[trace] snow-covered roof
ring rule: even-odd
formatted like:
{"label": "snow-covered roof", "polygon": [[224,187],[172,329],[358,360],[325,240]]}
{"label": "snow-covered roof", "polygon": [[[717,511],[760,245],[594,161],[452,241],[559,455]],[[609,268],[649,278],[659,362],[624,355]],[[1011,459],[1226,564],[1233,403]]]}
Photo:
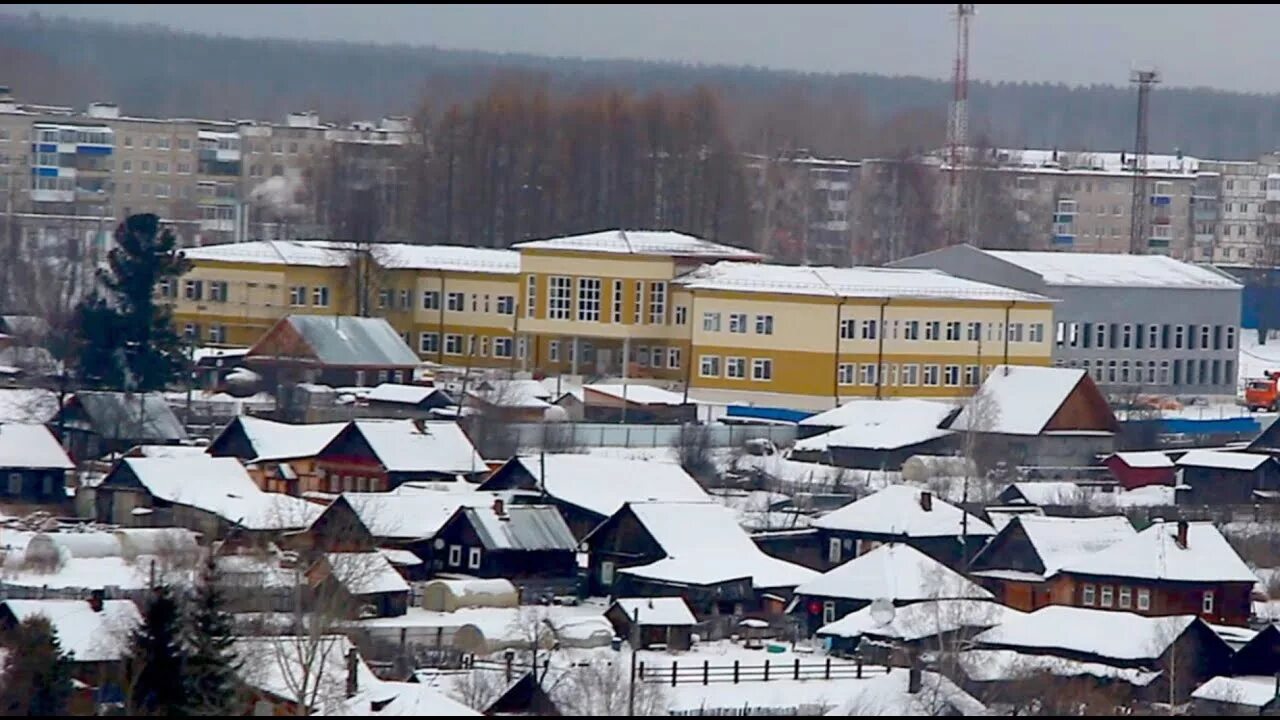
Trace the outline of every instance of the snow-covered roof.
{"label": "snow-covered roof", "polygon": [[[396,330],[384,318],[368,318],[364,317],[292,314],[280,321],[289,324],[313,351],[317,362],[333,366],[355,366],[416,367],[420,361]],[[276,350],[262,341],[274,342],[268,333],[249,351],[249,357],[272,357]],[[282,354],[294,355],[294,351],[283,349]]]}
{"label": "snow-covered roof", "polygon": [[1000,624],[976,636],[973,642],[980,647],[996,647],[1051,653],[1055,650],[1088,654],[1110,659],[1128,661],[1157,659],[1192,623],[1201,622],[1193,615],[1150,617],[1128,612],[1050,605],[1030,613],[1011,616]]}
{"label": "snow-covered roof", "polygon": [[1211,522],[1188,522],[1187,527],[1187,544],[1182,548],[1177,541],[1177,523],[1158,522],[1132,537],[1115,543],[1100,551],[1083,556],[1064,564],[1062,571],[1091,575],[1141,579],[1196,582],[1257,582],[1257,576],[1245,563]]}
{"label": "snow-covered roof", "polygon": [[509,250],[450,245],[417,245],[396,243],[379,245],[374,252],[375,261],[387,268],[502,274],[513,275],[519,273],[519,252]]}
{"label": "snow-covered roof", "polygon": [[933,269],[920,269],[865,267],[842,268],[821,266],[795,266],[723,261],[700,267],[680,277],[677,282],[688,289],[792,294],[836,298],[934,298],[1001,301],[1052,302],[1049,297],[961,278]]}
{"label": "snow-covered roof", "polygon": [[529,379],[514,379],[510,380],[489,380],[484,388],[468,390],[468,394],[494,406],[506,408],[546,408],[551,406],[552,394],[540,381]]}
{"label": "snow-covered roof", "polygon": [[0,468],[9,469],[72,469],[74,465],[60,444],[46,426],[37,424],[0,423]]}
{"label": "snow-covered roof", "polygon": [[893,620],[883,624],[876,619],[870,605],[817,629],[817,635],[847,638],[857,638],[867,635],[909,642],[955,631],[964,628],[990,628],[1002,622],[1007,615],[1023,613],[990,600],[978,599],[945,599],[921,601],[895,608]]}
{"label": "snow-covered roof", "polygon": [[467,506],[463,510],[484,547],[490,550],[551,551],[558,550],[576,551],[577,542],[558,509],[551,505],[506,505],[500,517],[491,506]]}
{"label": "snow-covered roof", "polygon": [[[317,637],[280,635],[268,637],[237,637],[232,646],[242,664],[238,674],[241,681],[259,691],[279,699],[312,706],[312,714],[339,716],[354,698],[346,698],[347,654],[354,646],[344,635],[325,635]],[[363,697],[364,691],[375,689],[381,682],[361,658],[356,665],[356,680],[361,693],[357,698]]]}
{"label": "snow-covered roof", "polygon": [[734,512],[716,502],[637,502],[629,504],[630,510],[667,555],[664,559],[642,566],[626,568],[618,572],[639,577],[681,584],[708,585],[741,578],[751,578],[756,589],[793,587],[818,575],[813,570],[765,555],[739,525]]}
{"label": "snow-covered roof", "polygon": [[325,553],[325,558],[333,577],[340,582],[354,595],[362,595],[393,592],[409,592],[409,586],[387,558],[378,551],[353,553]]}
{"label": "snow-covered roof", "polygon": [[[515,459],[551,497],[604,516],[611,516],[627,502],[696,502],[709,501],[710,497],[682,467],[674,462],[642,461],[578,454],[548,454],[543,457],[522,454]],[[546,472],[542,475],[544,464]]]}
{"label": "snow-covered roof", "polygon": [[430,386],[412,385],[389,383],[384,383],[375,387],[366,394],[365,399],[371,401],[412,405],[417,405],[440,389]]}
{"label": "snow-covered roof", "polygon": [[249,416],[239,416],[233,422],[238,423],[255,451],[254,462],[314,457],[346,426],[345,422],[307,424],[290,424]]}
{"label": "snow-covered roof", "polygon": [[1086,497],[1085,490],[1077,483],[1066,481],[1030,481],[1030,482],[1014,482],[1011,487],[1031,504],[1039,506],[1064,506],[1075,505],[1083,503]]}
{"label": "snow-covered roof", "polygon": [[161,500],[204,510],[249,530],[265,530],[305,528],[320,514],[322,508],[302,499],[278,493],[263,492],[254,482],[240,462],[234,458],[193,457],[139,458],[125,457],[117,468],[127,467],[152,496]]}
{"label": "snow-covered roof", "polygon": [[447,421],[391,420],[357,420],[352,423],[364,438],[388,472],[412,472],[469,473],[486,470],[487,466],[468,437],[456,422]]}
{"label": "snow-covered roof", "polygon": [[[396,243],[381,243],[371,246],[370,253],[376,263],[387,268],[506,274],[516,274],[519,270],[518,253],[514,251],[449,245],[419,245]],[[183,251],[187,258],[195,261],[323,267],[344,267],[350,264],[353,252],[357,250],[355,244],[335,241],[272,241],[268,240],[194,248]]]}
{"label": "snow-covered roof", "polygon": [[[1126,177],[1132,177],[1135,157],[1131,151],[1066,150],[1049,148],[1029,149],[1001,148],[996,151],[1007,159],[1002,160],[1001,166],[1032,168],[1048,167],[1060,172],[1065,164],[1065,171],[1092,170],[1122,174]],[[1148,172],[1186,174],[1195,173],[1200,167],[1202,160],[1185,154],[1157,154],[1145,155],[1145,165]]]}
{"label": "snow-covered roof", "polygon": [[59,408],[58,396],[53,391],[39,388],[0,388],[0,422],[31,423],[44,423],[53,419]]}
{"label": "snow-covered roof", "polygon": [[901,543],[885,544],[844,563],[797,587],[796,594],[848,599],[871,600],[885,598],[895,601],[910,601],[963,598],[972,599],[991,599],[991,593],[913,547]]}
{"label": "snow-covered roof", "polygon": [[1179,467],[1206,467],[1244,471],[1253,471],[1263,464],[1273,460],[1269,455],[1196,449],[1188,452],[1175,463]]}
{"label": "snow-covered roof", "polygon": [[831,447],[852,447],[876,449],[894,449],[917,444],[952,434],[950,430],[937,427],[955,408],[948,403],[913,399],[892,400],[855,400],[836,408],[802,420],[800,426],[837,427],[832,431],[797,441],[795,449],[801,451],[821,451]]}
{"label": "snow-covered roof", "polygon": [[970,415],[975,414],[974,431],[1019,435],[1039,435],[1085,375],[1082,369],[1072,368],[998,365],[950,425],[951,430],[964,431],[970,429]]}
{"label": "snow-covered roof", "polygon": [[[818,528],[911,537],[961,536],[963,529],[963,510],[931,495],[930,510],[922,508],[922,494],[929,492],[905,485],[892,485],[843,507],[816,520],[813,525]],[[971,536],[995,535],[995,530],[988,524],[970,513],[966,532]]]}
{"label": "snow-covered roof", "polygon": [[662,626],[694,626],[697,621],[683,597],[652,597],[650,598],[619,598],[615,602],[627,618],[643,626],[655,625]]}
{"label": "snow-covered roof", "polygon": [[1112,455],[1131,468],[1167,468],[1175,465],[1166,453],[1158,451],[1134,451],[1130,452],[1117,452]]}
{"label": "snow-covered roof", "polygon": [[[657,405],[678,406],[686,404],[683,394],[644,384],[624,384],[589,384],[583,386],[583,390],[598,393],[619,399],[625,398],[627,402],[643,405]],[[584,393],[584,400],[589,401],[590,395]]]}
{"label": "snow-covered roof", "polygon": [[629,230],[615,229],[585,234],[525,242],[514,245],[517,250],[543,250],[682,257],[760,259],[760,255],[748,250],[712,242],[686,234],[668,230]]}
{"label": "snow-covered roof", "polygon": [[373,536],[379,538],[409,540],[433,537],[459,507],[470,506],[482,507],[492,505],[495,498],[503,498],[504,494],[472,491],[450,492],[424,490],[407,492],[349,492],[341,494]]}
{"label": "snow-covered roof", "polygon": [[1275,702],[1280,695],[1277,691],[1277,679],[1267,676],[1244,676],[1234,677],[1218,676],[1212,678],[1194,690],[1191,695],[1193,699],[1262,708]]}
{"label": "snow-covered roof", "polygon": [[1042,516],[1021,516],[1015,520],[1022,528],[1044,565],[1046,575],[1052,574],[1067,564],[1138,535],[1126,517],[1117,516],[1077,518]]}
{"label": "snow-covered roof", "polygon": [[186,249],[183,253],[187,259],[198,262],[211,261],[234,263],[275,264],[294,266],[343,267],[349,264],[350,260],[348,249],[339,244],[325,242],[264,240],[249,242],[217,245]]}
{"label": "snow-covered roof", "polygon": [[[482,716],[482,713],[454,699],[437,689],[415,682],[383,681],[362,696],[368,698],[369,704],[367,708],[359,703],[348,703],[346,715],[370,715],[378,717],[441,717]],[[377,711],[372,710],[376,706],[381,706]]]}
{"label": "snow-covered roof", "polygon": [[1051,656],[1021,653],[1015,650],[997,650],[981,649],[963,651],[958,656],[960,667],[969,679],[975,682],[985,682],[1019,680],[1035,674],[1046,673],[1061,677],[1075,677],[1086,675],[1105,680],[1121,680],[1133,685],[1144,687],[1160,676],[1161,672],[1113,666],[1103,663],[1081,661]]}
{"label": "snow-covered roof", "polygon": [[1208,268],[1188,263],[1163,255],[1132,255],[1128,254],[983,250],[990,255],[1040,275],[1047,285],[1136,288],[1145,287],[1192,289],[1241,289],[1241,285],[1224,274]]}
{"label": "snow-covered roof", "polygon": [[130,634],[143,620],[132,600],[104,600],[100,613],[95,611],[87,600],[48,599],[36,600],[9,599],[3,602],[19,623],[37,614],[46,617],[53,626],[63,651],[72,652],[76,662],[118,661],[126,654]]}
{"label": "snow-covered roof", "polygon": [[94,431],[109,440],[125,440],[137,442],[184,440],[188,437],[185,429],[160,393],[135,394],[103,391],[76,391],[72,401],[80,406],[89,418]]}
{"label": "snow-covered roof", "polygon": [[387,559],[392,565],[405,567],[422,565],[423,561],[413,552],[409,550],[396,548],[378,548],[377,552]]}

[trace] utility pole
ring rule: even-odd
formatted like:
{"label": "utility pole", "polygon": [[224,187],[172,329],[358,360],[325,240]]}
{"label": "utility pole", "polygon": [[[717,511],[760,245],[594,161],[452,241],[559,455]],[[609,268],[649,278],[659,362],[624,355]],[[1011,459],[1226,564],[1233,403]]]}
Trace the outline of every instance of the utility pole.
{"label": "utility pole", "polygon": [[1149,100],[1150,93],[1154,86],[1160,82],[1160,74],[1156,69],[1131,71],[1130,82],[1137,85],[1138,91],[1134,150],[1130,242],[1130,253],[1135,254],[1145,254],[1147,247],[1147,208],[1149,204],[1146,173],[1149,144],[1148,130]]}
{"label": "utility pole", "polygon": [[639,608],[638,605],[634,611],[629,635],[630,653],[630,678],[627,716],[635,716],[635,702],[637,671],[637,647],[638,643],[637,638],[639,614]]}
{"label": "utility pole", "polygon": [[970,18],[975,14],[975,6],[971,4],[956,4],[954,14],[956,29],[956,51],[953,70],[953,97],[948,120],[947,134],[949,174],[948,181],[948,198],[947,237],[948,245],[967,240],[960,232],[960,195],[963,188],[960,179],[961,167],[966,161],[964,157],[967,142],[968,118],[967,114]]}

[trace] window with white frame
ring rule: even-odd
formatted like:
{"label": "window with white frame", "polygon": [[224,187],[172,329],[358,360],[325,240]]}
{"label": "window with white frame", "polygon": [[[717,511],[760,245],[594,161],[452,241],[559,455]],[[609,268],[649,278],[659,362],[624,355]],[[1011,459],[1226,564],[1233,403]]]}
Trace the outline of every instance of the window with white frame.
{"label": "window with white frame", "polygon": [[462,548],[458,545],[452,545],[449,547],[448,560],[448,564],[453,567],[457,567],[461,564]]}
{"label": "window with white frame", "polygon": [[515,315],[514,296],[508,295],[498,295],[496,301],[496,313],[502,315]]}
{"label": "window with white frame", "polygon": [[939,384],[940,372],[939,366],[935,364],[925,364],[923,368],[922,378],[924,386],[936,386]]}
{"label": "window with white frame", "polygon": [[1202,613],[1207,614],[1212,614],[1214,611],[1214,591],[1205,591],[1202,596]]}
{"label": "window with white frame", "polygon": [[1132,609],[1132,589],[1126,585],[1119,588],[1118,601],[1118,607],[1122,609]]}
{"label": "window with white frame", "polygon": [[728,316],[729,321],[727,330],[731,333],[747,333],[747,315],[744,313],[730,313]]}
{"label": "window with white frame", "polygon": [[1174,349],[1183,349],[1185,338],[1185,326],[1180,324],[1174,326]]}
{"label": "window with white frame", "polygon": [[903,364],[901,372],[902,386],[915,386],[919,384],[918,381],[919,365],[915,364]]}
{"label": "window with white frame", "polygon": [[1095,605],[1095,596],[1096,590],[1094,584],[1084,584],[1082,587],[1081,598],[1082,606],[1091,607]]}
{"label": "window with white frame", "polygon": [[914,341],[919,340],[919,321],[913,320],[903,321],[903,340]]}
{"label": "window with white frame", "polygon": [[674,321],[676,325],[683,325],[687,324],[688,318],[688,308],[685,306],[676,306],[674,313]]}
{"label": "window with white frame", "polygon": [[840,339],[845,340],[851,340],[856,338],[856,334],[857,320],[853,319],[845,319],[840,321],[839,332]]}
{"label": "window with white frame", "polygon": [[228,298],[228,283],[225,281],[210,281],[209,288],[209,299],[213,302],[227,302]]}
{"label": "window with white frame", "polygon": [[839,563],[841,560],[841,554],[842,542],[840,538],[836,538],[829,538],[828,551],[828,561],[831,563]]}
{"label": "window with white frame", "polygon": [[1029,334],[1028,341],[1034,343],[1040,343],[1044,341],[1044,323],[1033,323],[1029,325]]}
{"label": "window with white frame", "polygon": [[667,349],[667,367],[673,369],[679,369],[681,366],[681,352],[680,348],[672,347]]}
{"label": "window with white frame", "polygon": [[650,349],[651,362],[650,363],[652,368],[663,368],[664,348],[657,346],[655,346]]}
{"label": "window with white frame", "polygon": [[468,569],[479,569],[481,565],[481,548],[475,547],[468,548]]}
{"label": "window with white frame", "polygon": [[439,350],[439,334],[434,332],[430,333],[424,332],[419,334],[419,343],[420,353],[437,353]]}
{"label": "window with white frame", "polygon": [[379,290],[378,295],[378,309],[385,309],[392,303],[393,291],[392,289],[384,288]]}
{"label": "window with white frame", "polygon": [[772,379],[772,374],[773,364],[771,359],[763,358],[755,358],[752,363],[752,381],[768,381]]}
{"label": "window with white frame", "polygon": [[203,281],[199,280],[186,280],[184,284],[184,297],[188,300],[199,301],[203,299]]}
{"label": "window with white frame", "polygon": [[1139,588],[1137,591],[1137,599],[1136,606],[1138,610],[1146,611],[1150,609],[1150,590],[1146,588]]}
{"label": "window with white frame", "polygon": [[630,359],[638,363],[640,367],[649,367],[649,351],[647,346],[637,346],[634,350]]}
{"label": "window with white frame", "polygon": [[964,371],[964,385],[973,387],[978,385],[980,380],[980,371],[978,365],[966,365]]}
{"label": "window with white frame", "polygon": [[961,322],[957,321],[948,321],[945,330],[945,339],[948,341],[959,341],[961,336]]}
{"label": "window with white frame", "polygon": [[980,341],[982,331],[981,322],[968,322],[966,330],[966,339],[969,341]]}
{"label": "window with white frame", "polygon": [[1147,349],[1157,349],[1160,343],[1160,325],[1156,324],[1148,325],[1147,334]]}
{"label": "window with white frame", "polygon": [[773,317],[770,313],[763,315],[756,315],[755,322],[755,330],[757,334],[768,335],[773,334]]}
{"label": "window with white frame", "polygon": [[537,299],[537,277],[534,275],[529,275],[526,282],[526,317],[531,318],[535,317],[536,313]]}
{"label": "window with white frame", "polygon": [[1023,342],[1023,323],[1010,323],[1008,337],[1009,342]]}
{"label": "window with white frame", "polygon": [[510,337],[495,337],[493,340],[493,356],[496,358],[511,358],[513,354],[513,339]]}
{"label": "window with white frame", "polygon": [[1230,350],[1235,350],[1235,343],[1236,327],[1228,326],[1225,330],[1225,349]]}
{"label": "window with white frame", "polygon": [[719,312],[703,312],[702,330],[706,332],[719,332],[721,327],[721,316]]}
{"label": "window with white frame", "polygon": [[666,306],[667,286],[666,282],[657,281],[649,283],[649,322],[652,324],[666,324]]}
{"label": "window with white frame", "polygon": [[928,321],[924,323],[924,339],[927,341],[935,341],[940,339],[940,331],[941,325],[940,321]]}
{"label": "window with white frame", "polygon": [[836,605],[834,601],[825,601],[823,604],[823,624],[830,624],[836,620]]}
{"label": "window with white frame", "polygon": [[638,325],[643,323],[644,315],[643,316],[644,306],[644,295],[645,283],[642,281],[635,281],[635,293],[633,306],[634,310],[633,317],[633,323]]}
{"label": "window with white frame", "polygon": [[307,291],[307,286],[294,286],[289,288],[289,302],[291,306],[297,307],[306,305]]}
{"label": "window with white frame", "polygon": [[746,359],[742,357],[727,357],[725,360],[725,377],[735,379],[744,379],[746,376]]}
{"label": "window with white frame", "polygon": [[720,356],[704,355],[700,356],[699,369],[699,373],[701,377],[720,377]]}
{"label": "window with white frame", "polygon": [[1095,335],[1094,340],[1094,347],[1096,348],[1103,349],[1107,347],[1107,324],[1103,323],[1098,323],[1094,325],[1094,331]]}
{"label": "window with white frame", "polygon": [[860,364],[859,381],[862,386],[874,386],[877,382],[877,374],[878,366],[874,364]]}
{"label": "window with white frame", "polygon": [[548,358],[550,362],[560,362],[560,340],[551,340],[548,344]]}
{"label": "window with white frame", "polygon": [[622,324],[623,302],[623,281],[615,279],[612,283],[611,314],[611,322],[615,324]]}
{"label": "window with white frame", "polygon": [[440,295],[439,291],[433,290],[427,290],[422,292],[422,310],[440,310]]}
{"label": "window with white frame", "polygon": [[1104,585],[1101,587],[1100,600],[1100,606],[1104,608],[1111,608],[1113,605],[1113,586],[1109,585]]}
{"label": "window with white frame", "polygon": [[958,386],[960,383],[960,365],[946,365],[943,370],[943,384],[946,386]]}
{"label": "window with white frame", "polygon": [[1199,349],[1207,349],[1211,347],[1212,339],[1212,326],[1208,325],[1201,325],[1199,329]]}
{"label": "window with white frame", "polygon": [[216,344],[226,343],[227,329],[225,325],[218,324],[210,325],[209,332],[209,342]]}
{"label": "window with white frame", "polygon": [[877,320],[872,319],[862,321],[861,328],[861,338],[864,340],[875,340],[877,336],[878,325]]}
{"label": "window with white frame", "polygon": [[853,363],[840,363],[838,366],[838,385],[853,385],[855,381],[855,369],[856,365]]}
{"label": "window with white frame", "polygon": [[445,338],[444,353],[450,355],[463,355],[463,336],[460,334],[446,334]]}
{"label": "window with white frame", "polygon": [[572,304],[572,279],[564,276],[553,276],[549,278],[548,299],[548,318],[554,320],[569,320],[571,316]]}
{"label": "window with white frame", "polygon": [[578,282],[578,297],[577,320],[581,322],[599,322],[600,318],[602,285],[600,278],[579,277]]}

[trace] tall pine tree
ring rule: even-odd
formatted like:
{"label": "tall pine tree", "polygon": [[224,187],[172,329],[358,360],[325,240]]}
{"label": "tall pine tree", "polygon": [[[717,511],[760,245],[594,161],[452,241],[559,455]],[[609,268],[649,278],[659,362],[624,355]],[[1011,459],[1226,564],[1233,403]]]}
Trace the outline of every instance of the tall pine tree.
{"label": "tall pine tree", "polygon": [[179,605],[167,585],[155,588],[145,611],[143,624],[131,635],[126,667],[131,684],[127,697],[130,713],[136,715],[187,715],[186,682],[187,654],[182,642],[182,619]]}
{"label": "tall pine tree", "polygon": [[232,647],[233,639],[232,615],[227,611],[225,598],[219,586],[219,577],[213,552],[208,557],[202,580],[193,597],[187,625],[187,702],[192,715],[229,715],[234,711],[237,688],[236,675],[242,665]]}
{"label": "tall pine tree", "polygon": [[51,623],[43,615],[28,618],[19,624],[11,636],[0,677],[0,714],[7,716],[63,716],[68,714],[72,691],[71,672],[72,655],[63,652]]}
{"label": "tall pine tree", "polygon": [[162,389],[178,377],[186,365],[181,339],[173,327],[171,309],[156,298],[157,287],[166,280],[175,288],[179,277],[190,268],[177,246],[177,240],[170,229],[161,229],[158,216],[151,214],[136,214],[128,217],[116,230],[114,247],[108,256],[108,268],[99,272],[100,291],[96,290],[77,307],[76,319],[80,381],[89,386],[107,389],[149,391]]}

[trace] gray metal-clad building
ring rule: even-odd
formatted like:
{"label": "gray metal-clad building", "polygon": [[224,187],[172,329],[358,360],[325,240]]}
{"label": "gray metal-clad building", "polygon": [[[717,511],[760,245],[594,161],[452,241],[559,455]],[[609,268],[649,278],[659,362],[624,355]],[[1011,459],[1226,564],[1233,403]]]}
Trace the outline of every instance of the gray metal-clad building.
{"label": "gray metal-clad building", "polygon": [[1238,337],[1241,318],[1242,285],[1222,271],[1157,255],[1138,255],[984,250],[968,245],[956,245],[896,261],[895,267],[938,269],[957,276],[1056,298],[1054,364],[1085,369],[1104,390],[1184,395],[1236,395],[1237,386]]}

